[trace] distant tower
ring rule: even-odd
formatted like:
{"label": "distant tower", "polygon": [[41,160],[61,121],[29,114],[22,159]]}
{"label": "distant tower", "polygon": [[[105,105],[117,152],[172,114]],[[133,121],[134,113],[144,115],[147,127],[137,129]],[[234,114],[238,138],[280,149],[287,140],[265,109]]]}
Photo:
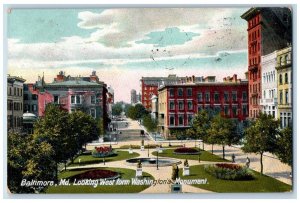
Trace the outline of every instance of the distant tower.
{"label": "distant tower", "polygon": [[137,103],[137,99],[136,90],[132,89],[131,92],[131,103],[132,105]]}

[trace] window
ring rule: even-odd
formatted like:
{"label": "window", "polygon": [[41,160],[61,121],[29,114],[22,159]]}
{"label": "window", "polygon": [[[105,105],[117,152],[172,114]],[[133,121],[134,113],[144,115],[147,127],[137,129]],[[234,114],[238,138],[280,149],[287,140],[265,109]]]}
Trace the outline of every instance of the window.
{"label": "window", "polygon": [[237,116],[237,106],[235,105],[233,106],[232,107],[233,116]]}
{"label": "window", "polygon": [[215,106],[214,109],[215,113],[217,114],[221,112],[221,107],[219,106]]}
{"label": "window", "polygon": [[198,102],[202,102],[202,93],[198,93],[197,96],[197,98]]}
{"label": "window", "polygon": [[71,96],[71,104],[75,104],[75,96]]}
{"label": "window", "polygon": [[184,102],[183,101],[180,101],[178,102],[179,110],[184,110]]}
{"label": "window", "polygon": [[232,92],[232,101],[236,102],[237,100],[237,92]]}
{"label": "window", "polygon": [[174,110],[175,109],[174,102],[175,101],[171,101],[170,100],[169,105],[170,110]]}
{"label": "window", "polygon": [[169,122],[170,126],[174,126],[175,124],[175,120],[174,115],[171,115],[169,121],[170,119],[170,124]]}
{"label": "window", "polygon": [[[228,102],[229,100],[229,96],[228,92],[224,92],[224,98],[225,102]],[[251,86],[250,87],[251,89]]]}
{"label": "window", "polygon": [[193,114],[188,114],[188,124],[190,127],[193,123]]}
{"label": "window", "polygon": [[172,88],[170,88],[169,93],[170,97],[174,97],[174,89]]}
{"label": "window", "polygon": [[245,91],[242,92],[242,97],[243,101],[247,101],[247,92]]}
{"label": "window", "polygon": [[226,105],[224,107],[224,113],[227,117],[229,114],[229,107],[230,106]]}
{"label": "window", "polygon": [[188,110],[193,110],[193,105],[192,101],[188,101]]}
{"label": "window", "polygon": [[280,65],[284,65],[284,61],[283,57],[280,57]]}
{"label": "window", "polygon": [[35,105],[32,105],[32,111],[35,111],[33,112],[37,111],[37,105],[33,104]]}
{"label": "window", "polygon": [[202,105],[199,105],[197,110],[199,111],[197,112],[201,112],[203,108]]}
{"label": "window", "polygon": [[180,88],[178,90],[178,96],[183,96],[183,90],[184,89]]}
{"label": "window", "polygon": [[81,104],[81,100],[80,95],[76,95],[76,104]]}
{"label": "window", "polygon": [[32,100],[37,100],[38,96],[34,94],[32,96]]}
{"label": "window", "polygon": [[211,93],[207,92],[205,94],[205,101],[208,102],[210,101],[210,94]]}
{"label": "window", "polygon": [[285,73],[285,84],[288,84],[288,73]]}
{"label": "window", "polygon": [[242,105],[242,111],[244,116],[246,116],[248,114],[247,109],[247,105]]}
{"label": "window", "polygon": [[24,100],[28,100],[28,94],[24,94]]}
{"label": "window", "polygon": [[92,95],[91,98],[91,104],[95,104],[96,103],[96,99],[95,95]]}
{"label": "window", "polygon": [[58,104],[59,102],[59,96],[55,95],[54,98],[54,103]]}
{"label": "window", "polygon": [[94,118],[96,118],[96,109],[90,109],[90,115]]}
{"label": "window", "polygon": [[285,104],[286,104],[290,103],[287,101],[289,100],[288,95],[288,89],[286,89],[285,92]]}
{"label": "window", "polygon": [[188,88],[187,91],[187,96],[190,97],[192,96],[192,88]]}
{"label": "window", "polygon": [[282,75],[280,73],[279,78],[279,84],[282,85]]}
{"label": "window", "polygon": [[215,102],[219,102],[219,93],[217,92],[215,93],[214,94],[214,100]]}
{"label": "window", "polygon": [[178,118],[178,125],[180,125],[180,126],[184,125],[184,115],[179,115]]}
{"label": "window", "polygon": [[279,103],[282,104],[283,102],[283,95],[282,90],[280,90],[280,94]]}

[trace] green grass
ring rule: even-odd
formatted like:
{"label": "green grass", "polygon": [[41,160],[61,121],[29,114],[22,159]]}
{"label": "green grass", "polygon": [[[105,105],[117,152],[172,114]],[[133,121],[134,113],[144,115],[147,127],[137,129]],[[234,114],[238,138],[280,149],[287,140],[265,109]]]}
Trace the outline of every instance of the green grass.
{"label": "green grass", "polygon": [[[92,186],[84,186],[72,185],[72,181],[71,183],[70,181],[71,185],[67,186],[60,185],[56,186],[51,186],[47,188],[45,192],[48,193],[138,193],[144,190],[150,186],[146,185],[104,185],[99,185],[95,188]],[[130,180],[131,178],[135,178],[135,170],[119,168],[109,168],[104,167],[98,169],[106,169],[110,170],[115,171],[121,174],[121,179],[126,179]],[[92,169],[86,169],[84,170],[76,170],[66,171],[62,173],[59,175],[59,179],[64,178],[66,179],[70,177],[87,171]],[[145,172],[143,172],[144,179],[145,178],[154,179],[151,175]]]}
{"label": "green grass", "polygon": [[224,193],[229,193],[250,192],[286,192],[292,190],[292,186],[286,184],[268,176],[264,175],[252,170],[251,171],[254,177],[254,180],[246,180],[240,181],[224,180],[218,179],[208,173],[204,171],[204,165],[196,165],[190,167],[190,176],[182,176],[182,168],[179,172],[180,178],[185,179],[202,179],[207,178],[208,184],[203,184],[193,185],[193,186],[211,191],[215,192]]}
{"label": "green grass", "polygon": [[[181,147],[184,145],[173,145],[169,146],[168,144],[163,144],[162,147],[169,148],[174,148]],[[130,147],[130,145],[124,145],[120,146],[120,149],[129,149]],[[131,145],[131,148],[134,149],[140,149],[141,145]],[[150,144],[149,147],[149,149],[155,149],[157,146],[157,144]],[[145,143],[144,148],[147,149],[148,149],[148,144]]]}
{"label": "green grass", "polygon": [[[85,165],[92,164],[103,163],[103,158],[98,158],[94,157],[91,155],[80,155],[75,159],[73,165],[72,163],[68,166],[72,167],[75,166],[79,166],[79,159],[81,159],[80,166]],[[118,161],[133,158],[138,157],[139,155],[138,153],[134,152],[131,154],[130,155],[128,151],[116,151],[117,153],[118,154],[110,157],[105,157],[105,162]]]}
{"label": "green grass", "polygon": [[[158,155],[164,157],[170,157],[180,159],[197,160],[199,159],[199,155],[184,155],[174,154],[174,150],[176,149],[165,149],[164,148],[163,153],[159,153]],[[228,160],[225,160],[218,156],[206,151],[201,150],[200,160],[203,161],[221,162],[228,162]],[[156,152],[151,152],[153,153],[151,154],[156,156]]]}

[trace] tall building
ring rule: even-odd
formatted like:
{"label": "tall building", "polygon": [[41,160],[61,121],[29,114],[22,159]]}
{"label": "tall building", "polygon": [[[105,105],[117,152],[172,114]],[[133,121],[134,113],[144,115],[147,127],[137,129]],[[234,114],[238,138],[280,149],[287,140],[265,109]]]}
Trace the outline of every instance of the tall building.
{"label": "tall building", "polygon": [[131,95],[131,104],[133,105],[137,103],[137,97],[136,90],[132,89],[130,93]]}
{"label": "tall building", "polygon": [[278,106],[278,114],[280,118],[280,124],[281,128],[288,127],[286,126],[291,126],[292,122],[292,47],[290,46],[283,49],[277,51],[277,62],[276,67],[278,78],[277,77],[278,87],[278,93],[279,97]]}
{"label": "tall building", "polygon": [[291,32],[291,13],[290,9],[286,8],[252,8],[245,12],[241,17],[248,22],[248,61],[249,83],[249,116],[252,118],[258,117],[257,116],[261,110],[260,100],[262,96],[261,86],[262,78],[261,56],[270,54],[276,50],[284,48],[287,44],[291,42],[292,37]]}
{"label": "tall building", "polygon": [[262,93],[262,98],[260,102],[261,107],[263,112],[272,116],[277,119],[278,117],[278,106],[277,97],[278,99],[277,92],[277,72],[275,68],[277,63],[277,52],[275,51],[267,55],[263,56],[262,57],[262,81],[261,85]]}
{"label": "tall building", "polygon": [[[150,111],[151,111],[152,102],[151,99],[153,95],[158,95],[158,87],[161,85],[171,84],[175,84],[186,83],[189,78],[187,77],[178,77],[175,75],[170,75],[167,77],[142,77],[141,81],[140,79],[141,85],[141,101],[143,106]],[[195,81],[199,82],[203,81],[203,77],[198,77],[192,76]]]}
{"label": "tall building", "polygon": [[23,122],[22,123],[23,111],[23,84],[26,80],[22,78],[14,76],[9,75],[7,78],[7,130],[9,131],[11,130],[20,132],[22,130],[22,126]]}
{"label": "tall building", "polygon": [[194,115],[204,109],[211,112],[220,113],[224,116],[242,121],[248,117],[248,81],[246,80],[237,79],[237,74],[232,77],[227,77],[223,79],[223,82],[219,82],[206,80],[202,82],[197,82],[194,80],[188,80],[187,83],[161,85],[158,90],[158,127],[160,132],[166,137],[170,135],[170,130],[175,129],[187,129],[191,126]]}

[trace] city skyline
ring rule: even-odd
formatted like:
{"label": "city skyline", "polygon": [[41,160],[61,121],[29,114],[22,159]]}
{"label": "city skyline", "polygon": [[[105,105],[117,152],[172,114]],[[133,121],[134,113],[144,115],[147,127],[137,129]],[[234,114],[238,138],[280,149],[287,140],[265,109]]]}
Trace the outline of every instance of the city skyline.
{"label": "city skyline", "polygon": [[[135,9],[20,9],[12,9],[8,16],[8,74],[21,76],[29,83],[35,82],[39,75],[45,75],[46,82],[51,82],[61,69],[68,75],[90,75],[93,70],[97,71],[100,80],[111,86],[115,91],[115,101],[121,101],[130,102],[130,90],[135,89],[140,92],[140,78],[145,77],[165,77],[172,73],[182,77],[194,75],[201,76],[215,75],[220,82],[223,77],[235,74],[240,78],[245,78],[244,74],[247,70],[247,23],[239,16],[249,8],[179,8],[173,9],[165,8]],[[124,92],[124,86],[128,90]]]}

